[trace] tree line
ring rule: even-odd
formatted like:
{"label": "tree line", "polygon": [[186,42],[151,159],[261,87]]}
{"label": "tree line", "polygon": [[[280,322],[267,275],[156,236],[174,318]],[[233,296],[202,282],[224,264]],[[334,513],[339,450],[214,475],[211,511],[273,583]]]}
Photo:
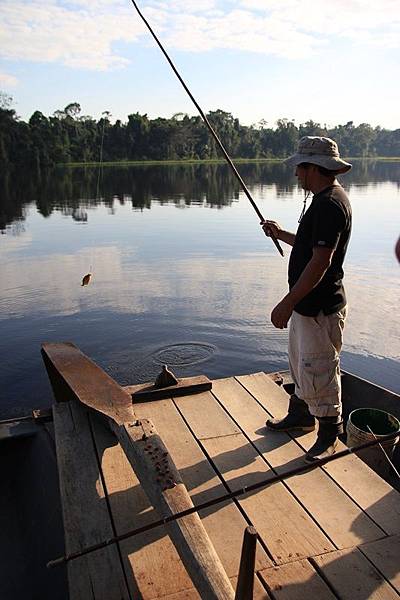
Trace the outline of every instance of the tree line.
{"label": "tree line", "polygon": [[[126,123],[118,119],[112,124],[110,112],[104,111],[99,121],[82,114],[80,104],[75,101],[48,117],[36,110],[27,123],[20,119],[12,107],[12,98],[0,92],[0,166],[24,164],[40,168],[62,163],[80,162],[151,160],[207,159],[221,158],[221,154],[214,140],[200,117],[179,113],[171,117],[150,119],[146,114],[135,113],[128,115]],[[250,126],[243,125],[230,113],[219,109],[206,115],[232,158],[283,158],[294,152],[299,138],[305,135],[321,135],[331,137],[337,141],[342,155],[349,157],[400,157],[400,129],[390,130],[363,123],[355,127],[353,121],[330,128],[310,120],[297,126],[293,120],[279,119],[273,128],[264,120]]]}
{"label": "tree line", "polygon": [[[237,201],[241,195],[239,183],[226,163],[206,163],[178,162],[167,167],[150,163],[140,164],[133,167],[117,165],[107,168],[82,166],[71,168],[57,167],[46,169],[18,169],[16,177],[16,169],[0,169],[0,235],[10,228],[14,234],[23,230],[27,206],[34,203],[37,212],[47,218],[56,210],[76,221],[87,221],[90,209],[100,204],[108,207],[111,214],[119,204],[131,205],[132,209],[141,211],[151,208],[152,204],[175,204],[179,209],[192,204],[205,205],[218,209]],[[287,197],[298,192],[297,181],[292,168],[279,161],[245,162],[239,165],[240,173],[252,193],[257,193],[257,186],[273,188],[273,195]],[[354,161],[353,167],[342,182],[351,194],[352,186],[363,187],[370,182],[400,182],[400,161],[362,161]]]}

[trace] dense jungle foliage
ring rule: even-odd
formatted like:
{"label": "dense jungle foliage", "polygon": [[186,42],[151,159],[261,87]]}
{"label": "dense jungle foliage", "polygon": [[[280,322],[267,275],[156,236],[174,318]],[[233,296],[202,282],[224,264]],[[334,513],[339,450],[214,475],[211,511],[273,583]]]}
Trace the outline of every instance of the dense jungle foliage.
{"label": "dense jungle foliage", "polygon": [[[107,161],[204,159],[220,158],[220,152],[200,117],[179,113],[169,118],[149,119],[146,114],[132,113],[124,124],[120,119],[112,124],[109,111],[105,111],[98,121],[89,116],[82,115],[80,105],[75,102],[47,117],[39,111],[35,111],[27,122],[22,121],[11,106],[12,98],[0,92],[0,162],[2,166],[23,164],[38,167],[74,162],[84,163],[102,160]],[[352,121],[329,129],[311,120],[297,126],[292,120],[279,119],[273,129],[265,120],[251,126],[242,125],[233,115],[222,110],[208,112],[209,120],[231,156],[235,158],[279,158],[287,156],[295,150],[299,138],[304,135],[325,135],[337,140],[342,155],[349,157],[400,157],[400,128],[393,131],[371,126],[365,122],[355,127]]]}

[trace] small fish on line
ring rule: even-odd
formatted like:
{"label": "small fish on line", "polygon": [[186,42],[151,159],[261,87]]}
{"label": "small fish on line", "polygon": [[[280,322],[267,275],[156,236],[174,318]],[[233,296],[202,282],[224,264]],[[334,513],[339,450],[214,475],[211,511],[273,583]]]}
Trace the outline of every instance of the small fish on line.
{"label": "small fish on line", "polygon": [[87,273],[82,279],[82,281],[81,286],[85,286],[88,285],[91,279],[92,274],[91,273]]}

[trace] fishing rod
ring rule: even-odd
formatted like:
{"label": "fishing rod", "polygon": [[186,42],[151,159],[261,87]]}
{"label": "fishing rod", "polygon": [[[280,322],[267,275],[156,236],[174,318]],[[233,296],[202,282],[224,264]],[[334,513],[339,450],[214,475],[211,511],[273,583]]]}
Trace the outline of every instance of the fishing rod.
{"label": "fishing rod", "polygon": [[[170,65],[175,74],[197,109],[207,127],[214,138],[217,144],[231,168],[239,183],[255,211],[261,222],[264,222],[264,217],[253,199],[247,187],[232,161],[226,150],[202,109],[194,97],[179,73],[171,59],[150,25],[140,10],[135,0],[131,0],[132,3],[141,19],[142,19],[148,29]],[[268,235],[272,240],[281,255],[284,256],[283,251],[276,237],[269,231]]]}
{"label": "fishing rod", "polygon": [[291,477],[302,474],[348,455],[352,454],[364,449],[375,446],[383,442],[393,440],[399,436],[399,430],[390,434],[373,439],[354,447],[347,448],[334,454],[310,463],[306,463],[285,473],[279,474],[220,496],[211,500],[204,502],[175,514],[163,518],[138,528],[129,531],[124,534],[110,538],[101,542],[85,548],[77,552],[71,553],[48,562],[46,567],[51,568],[59,566],[82,556],[135,536],[192,514],[226,501],[285,480]]}

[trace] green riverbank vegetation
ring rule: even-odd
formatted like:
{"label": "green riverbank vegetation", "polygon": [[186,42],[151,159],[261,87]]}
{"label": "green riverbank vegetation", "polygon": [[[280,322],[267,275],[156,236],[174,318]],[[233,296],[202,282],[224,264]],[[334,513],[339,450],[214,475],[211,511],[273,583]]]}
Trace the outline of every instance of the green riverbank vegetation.
{"label": "green riverbank vegetation", "polygon": [[[110,112],[104,111],[99,121],[82,114],[80,103],[74,102],[48,117],[36,110],[27,123],[20,119],[12,106],[12,98],[0,92],[0,165],[4,167],[23,164],[38,168],[62,164],[88,165],[101,162],[105,165],[114,163],[129,164],[146,161],[217,161],[220,157],[220,152],[200,117],[179,113],[171,117],[150,119],[146,114],[135,113],[128,115],[126,123],[118,119],[112,124]],[[242,125],[232,114],[219,109],[206,114],[208,118],[230,155],[238,160],[278,159],[290,155],[295,150],[299,138],[305,135],[322,135],[334,138],[338,143],[343,156],[358,158],[378,157],[389,158],[400,156],[400,129],[389,130],[363,123],[356,127],[352,121],[330,128],[310,120],[297,126],[294,121],[284,118],[278,120],[273,127],[263,120],[251,126]]]}

